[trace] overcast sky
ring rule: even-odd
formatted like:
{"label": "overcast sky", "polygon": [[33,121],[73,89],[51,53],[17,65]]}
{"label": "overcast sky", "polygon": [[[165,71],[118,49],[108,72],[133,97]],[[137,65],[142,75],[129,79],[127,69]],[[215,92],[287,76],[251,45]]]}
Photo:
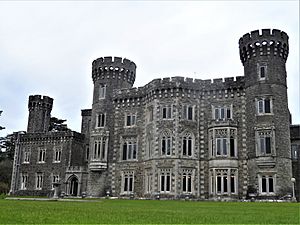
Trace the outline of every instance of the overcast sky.
{"label": "overcast sky", "polygon": [[172,76],[183,76],[201,79],[220,78],[243,75],[243,68],[239,58],[238,40],[244,34],[253,30],[265,28],[274,28],[283,30],[289,34],[290,52],[287,62],[289,106],[294,123],[300,124],[299,90],[299,1],[193,1],[189,2],[177,1],[147,1],[143,2],[129,1],[112,2],[96,1],[30,1],[0,1],[0,108],[3,112],[0,118],[0,125],[7,129],[0,131],[0,137],[15,131],[26,130],[28,113],[27,104],[29,95],[36,94],[47,95],[54,98],[53,116],[67,120],[71,129],[80,131],[81,121],[81,109],[91,108],[93,85],[91,75],[91,66],[94,59],[104,56],[116,56],[125,57],[135,62],[137,66],[137,73],[135,87],[143,86],[153,79]]}

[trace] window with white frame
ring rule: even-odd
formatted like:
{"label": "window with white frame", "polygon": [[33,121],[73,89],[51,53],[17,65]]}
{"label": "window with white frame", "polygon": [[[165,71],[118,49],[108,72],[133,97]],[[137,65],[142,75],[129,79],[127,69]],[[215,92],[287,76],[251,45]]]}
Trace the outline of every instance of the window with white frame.
{"label": "window with white frame", "polygon": [[193,180],[192,170],[185,170],[187,169],[183,170],[182,179],[182,192],[185,193],[190,193],[192,192]]}
{"label": "window with white frame", "polygon": [[268,114],[272,113],[272,98],[268,97],[263,97],[261,98],[257,98],[256,100],[257,114],[260,115]]}
{"label": "window with white frame", "polygon": [[55,163],[59,163],[61,161],[62,149],[61,147],[55,147],[54,150],[54,158],[53,162]]}
{"label": "window with white frame", "polygon": [[184,134],[182,138],[182,155],[185,156],[193,156],[194,139],[192,134],[188,132],[184,133]]}
{"label": "window with white frame", "polygon": [[275,175],[259,175],[259,190],[260,194],[265,195],[273,195],[275,192]]}
{"label": "window with white frame", "polygon": [[194,106],[188,105],[184,105],[183,108],[183,119],[188,120],[194,120]]}
{"label": "window with white frame", "polygon": [[99,99],[104,99],[106,95],[106,86],[107,85],[101,84],[99,88]]}
{"label": "window with white frame", "polygon": [[257,155],[262,155],[262,156],[266,155],[270,155],[274,154],[274,150],[273,152],[274,146],[273,139],[274,133],[273,135],[274,131],[272,129],[268,129],[264,130],[265,129],[256,131],[256,141],[257,151]]}
{"label": "window with white frame", "polygon": [[231,128],[227,127],[229,128],[214,128],[209,130],[209,142],[210,156],[213,157],[237,157],[237,132],[236,128]]}
{"label": "window with white frame", "polygon": [[106,123],[106,114],[102,113],[98,114],[97,113],[96,122],[96,126],[97,128],[104,127],[105,127]]}
{"label": "window with white frame", "polygon": [[227,195],[236,194],[237,192],[237,170],[235,169],[211,169],[210,172],[210,192],[211,194],[222,195]]}
{"label": "window with white frame", "polygon": [[36,173],[36,185],[35,186],[37,190],[41,190],[43,185],[43,173]]}
{"label": "window with white frame", "polygon": [[125,125],[128,126],[135,126],[136,124],[136,114],[127,114],[126,117]]}
{"label": "window with white frame", "polygon": [[171,192],[171,169],[161,169],[160,173],[160,177],[159,182],[160,180],[160,192],[163,193],[167,193]]}
{"label": "window with white frame", "polygon": [[136,160],[137,158],[137,143],[136,139],[132,138],[128,139],[126,139],[123,141],[122,154],[122,160]]}
{"label": "window with white frame", "polygon": [[170,156],[172,153],[172,139],[171,132],[169,131],[165,131],[162,133],[161,140],[161,155],[166,156]]}
{"label": "window with white frame", "polygon": [[223,106],[216,106],[214,107],[213,108],[213,118],[218,121],[226,121],[224,120],[232,119],[232,107],[230,106],[231,107]]}
{"label": "window with white frame", "polygon": [[21,176],[21,185],[20,189],[22,190],[26,190],[27,189],[28,181],[28,174],[26,173],[22,173]]}
{"label": "window with white frame", "polygon": [[30,161],[31,149],[29,148],[25,148],[23,154],[23,163],[29,163]]}
{"label": "window with white frame", "polygon": [[146,172],[145,175],[145,193],[151,193],[152,189],[152,174],[150,172]]}
{"label": "window with white frame", "polygon": [[258,80],[266,80],[267,74],[267,64],[265,63],[259,63],[258,65],[257,63],[257,68]]}
{"label": "window with white frame", "polygon": [[162,109],[162,119],[172,119],[172,106],[170,105],[166,105],[168,106],[163,106]]}
{"label": "window with white frame", "polygon": [[134,192],[134,172],[132,171],[125,171],[123,172],[122,183],[122,189],[124,194],[129,194]]}
{"label": "window with white frame", "polygon": [[46,149],[44,148],[39,148],[38,151],[38,163],[45,163],[46,153]]}
{"label": "window with white frame", "polygon": [[93,155],[92,159],[95,160],[106,160],[108,144],[108,138],[106,137],[96,137],[94,141],[94,148]]}
{"label": "window with white frame", "polygon": [[52,174],[52,181],[51,179],[52,183],[52,189],[54,189],[54,183],[58,183],[60,180],[60,178],[58,174]]}

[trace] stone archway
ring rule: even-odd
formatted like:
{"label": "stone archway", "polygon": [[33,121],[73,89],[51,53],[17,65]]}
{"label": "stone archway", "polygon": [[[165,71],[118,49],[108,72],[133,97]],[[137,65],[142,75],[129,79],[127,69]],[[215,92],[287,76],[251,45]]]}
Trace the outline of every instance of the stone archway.
{"label": "stone archway", "polygon": [[68,195],[75,196],[79,195],[78,194],[78,178],[74,175],[75,176],[71,176],[68,181],[69,190],[68,191]]}

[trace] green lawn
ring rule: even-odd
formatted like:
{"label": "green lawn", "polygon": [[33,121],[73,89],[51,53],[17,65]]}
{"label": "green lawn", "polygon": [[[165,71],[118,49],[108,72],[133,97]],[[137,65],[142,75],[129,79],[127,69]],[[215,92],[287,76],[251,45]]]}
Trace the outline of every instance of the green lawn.
{"label": "green lawn", "polygon": [[43,201],[13,200],[0,199],[0,223],[5,224],[84,224],[97,224],[101,223],[106,224],[202,224],[299,224],[300,203],[242,203],[234,202],[230,203],[226,202],[203,202],[143,200],[105,200],[82,202]]}

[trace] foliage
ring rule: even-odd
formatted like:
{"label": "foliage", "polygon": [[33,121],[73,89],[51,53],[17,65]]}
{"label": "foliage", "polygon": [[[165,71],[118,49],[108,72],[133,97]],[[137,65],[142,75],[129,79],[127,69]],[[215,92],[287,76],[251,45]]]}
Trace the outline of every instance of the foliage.
{"label": "foliage", "polygon": [[130,200],[109,200],[81,202],[77,201],[29,201],[0,200],[0,221],[9,224],[23,224],[27,223],[44,224],[122,224],[222,224],[299,224],[299,203],[263,203],[251,202],[247,203],[243,202],[198,202],[186,201]]}
{"label": "foliage", "polygon": [[15,146],[17,138],[18,132],[14,132],[13,134],[9,134],[5,137],[0,137],[0,145],[1,149],[0,154],[0,161],[7,159],[13,160],[14,156]]}
{"label": "foliage", "polygon": [[11,177],[12,175],[13,161],[9,159],[5,159],[1,161],[0,162],[0,194],[3,193],[8,193],[10,188]]}
{"label": "foliage", "polygon": [[60,131],[65,131],[70,130],[68,129],[66,124],[63,124],[67,121],[66,120],[55,118],[57,117],[52,117],[51,116],[50,121],[49,131],[55,132]]}

